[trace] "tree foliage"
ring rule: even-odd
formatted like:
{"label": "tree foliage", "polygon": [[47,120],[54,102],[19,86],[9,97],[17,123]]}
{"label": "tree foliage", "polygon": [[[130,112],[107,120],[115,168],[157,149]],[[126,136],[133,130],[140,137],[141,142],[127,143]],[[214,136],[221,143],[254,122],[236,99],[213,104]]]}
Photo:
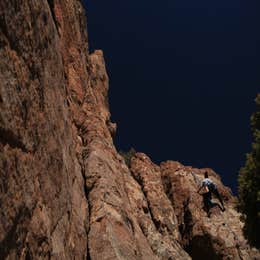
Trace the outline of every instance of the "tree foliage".
{"label": "tree foliage", "polygon": [[136,152],[134,148],[131,148],[130,150],[126,152],[124,151],[119,151],[119,153],[124,159],[127,166],[130,167],[131,162],[131,158],[135,155]]}
{"label": "tree foliage", "polygon": [[244,213],[246,217],[244,230],[247,237],[249,241],[253,246],[260,247],[260,237],[258,233],[260,229],[260,94],[258,94],[256,100],[257,109],[255,113],[251,116],[251,126],[253,134],[253,139],[252,148],[251,152],[246,155],[246,161],[244,166],[240,170],[238,181],[238,189],[240,202],[240,206],[242,213]]}

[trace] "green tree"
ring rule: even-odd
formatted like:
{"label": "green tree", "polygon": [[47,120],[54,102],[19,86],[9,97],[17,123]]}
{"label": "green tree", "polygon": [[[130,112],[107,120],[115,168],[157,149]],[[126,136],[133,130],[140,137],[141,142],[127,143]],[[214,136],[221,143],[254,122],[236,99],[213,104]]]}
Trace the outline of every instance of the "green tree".
{"label": "green tree", "polygon": [[126,152],[122,151],[119,151],[119,153],[124,159],[127,166],[130,167],[131,162],[131,158],[135,155],[136,152],[134,148],[131,148],[130,150]]}
{"label": "green tree", "polygon": [[242,212],[246,215],[245,222],[245,226],[244,228],[245,234],[249,241],[253,246],[260,247],[260,238],[259,234],[260,226],[260,94],[258,94],[255,100],[256,101],[257,109],[255,113],[251,117],[251,127],[253,134],[253,141],[252,148],[251,152],[246,155],[246,161],[244,166],[240,170],[238,181],[238,188],[240,203],[240,208]]}

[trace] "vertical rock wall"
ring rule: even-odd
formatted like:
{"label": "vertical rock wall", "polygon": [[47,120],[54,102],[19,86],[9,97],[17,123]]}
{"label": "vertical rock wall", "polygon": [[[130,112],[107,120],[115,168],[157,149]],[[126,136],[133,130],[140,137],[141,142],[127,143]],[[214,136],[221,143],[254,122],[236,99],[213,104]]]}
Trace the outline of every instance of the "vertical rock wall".
{"label": "vertical rock wall", "polygon": [[[77,139],[73,127],[73,117],[68,105],[68,90],[67,69],[64,65],[62,39],[59,34],[57,21],[54,17],[52,1],[39,0],[9,1],[2,0],[0,4],[0,150],[0,249],[1,259],[25,259],[54,258],[61,259],[86,258],[87,248],[88,207],[84,190],[84,181],[80,164],[76,156],[76,143]],[[85,20],[80,2],[70,2],[74,4],[68,10],[71,23],[80,28],[86,35],[81,19]],[[80,35],[82,43],[87,47],[87,43],[84,37]],[[82,56],[86,57],[86,53],[82,47]]]}
{"label": "vertical rock wall", "polygon": [[202,207],[201,197],[195,192],[201,179],[203,171],[184,166],[177,162],[166,162],[157,167],[146,155],[138,153],[132,158],[130,170],[126,165],[123,158],[116,151],[112,138],[116,131],[116,125],[111,122],[108,101],[108,78],[102,51],[96,51],[92,54],[88,53],[86,22],[83,8],[79,0],[7,0],[1,0],[0,5],[0,259],[190,259],[190,255],[195,259],[259,259],[256,251],[249,248],[242,234],[242,224],[235,209],[234,200],[228,188],[224,187],[217,175],[211,170],[212,176],[218,184],[227,204],[227,211],[223,213],[217,210],[212,210],[212,219],[208,219]]}

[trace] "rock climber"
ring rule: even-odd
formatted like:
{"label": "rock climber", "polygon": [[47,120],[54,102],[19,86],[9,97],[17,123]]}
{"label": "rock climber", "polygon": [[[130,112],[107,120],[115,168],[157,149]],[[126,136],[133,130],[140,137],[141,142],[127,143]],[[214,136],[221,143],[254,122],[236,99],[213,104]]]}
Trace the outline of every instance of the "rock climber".
{"label": "rock climber", "polygon": [[225,209],[223,201],[221,196],[217,188],[216,184],[214,184],[212,180],[208,177],[208,173],[207,170],[204,174],[204,178],[200,187],[198,190],[199,195],[202,189],[204,189],[204,191],[201,195],[203,196],[203,202],[209,217],[209,211],[212,206],[213,206],[212,199],[212,193],[215,195],[220,202],[222,206],[221,210],[224,211],[225,211]]}

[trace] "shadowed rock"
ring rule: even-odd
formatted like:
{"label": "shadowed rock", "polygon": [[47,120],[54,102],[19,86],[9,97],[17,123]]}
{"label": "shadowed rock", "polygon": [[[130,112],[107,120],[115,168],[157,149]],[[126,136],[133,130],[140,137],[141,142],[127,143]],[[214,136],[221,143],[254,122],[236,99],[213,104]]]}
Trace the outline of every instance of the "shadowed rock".
{"label": "shadowed rock", "polygon": [[1,0],[0,5],[0,254],[0,259],[140,259],[233,259],[259,259],[259,253],[248,246],[243,236],[240,215],[235,209],[235,200],[229,189],[222,184],[218,175],[208,168],[210,174],[219,187],[228,209],[223,213],[216,206],[211,209],[211,219],[202,208],[202,198],[196,192],[203,175],[203,170],[186,167],[179,163],[170,161],[155,166],[146,154],[138,153],[132,158],[130,170],[114,147],[113,140],[117,125],[111,122],[108,101],[108,81],[103,54],[100,50],[89,55],[88,48],[85,15],[80,1],[74,0],[33,1]]}

